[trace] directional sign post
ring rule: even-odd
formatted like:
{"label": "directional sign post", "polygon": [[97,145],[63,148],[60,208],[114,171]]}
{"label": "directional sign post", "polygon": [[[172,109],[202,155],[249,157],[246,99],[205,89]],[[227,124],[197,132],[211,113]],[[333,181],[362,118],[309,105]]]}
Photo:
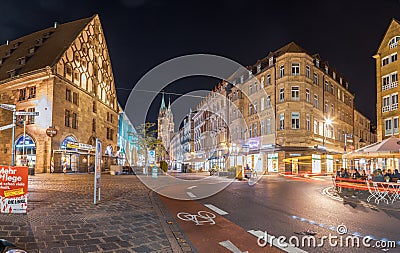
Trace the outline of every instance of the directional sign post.
{"label": "directional sign post", "polygon": [[8,129],[14,127],[14,124],[10,124],[8,125],[7,125],[0,127],[0,131]]}
{"label": "directional sign post", "polygon": [[11,125],[12,125],[12,158],[11,165],[14,166],[15,164],[15,133],[16,115],[15,116],[16,109],[16,105],[12,104],[0,104],[0,108],[14,112],[13,113],[13,121]]}
{"label": "directional sign post", "polygon": [[19,111],[14,113],[16,114],[14,115],[21,116],[39,116],[39,112],[31,112]]}

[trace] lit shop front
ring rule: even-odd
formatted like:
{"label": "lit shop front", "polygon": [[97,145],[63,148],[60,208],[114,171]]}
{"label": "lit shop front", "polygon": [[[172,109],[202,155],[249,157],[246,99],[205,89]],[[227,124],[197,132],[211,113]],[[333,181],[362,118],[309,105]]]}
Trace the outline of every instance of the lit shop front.
{"label": "lit shop front", "polygon": [[53,154],[54,164],[53,172],[58,173],[65,172],[72,172],[76,173],[81,172],[89,172],[93,170],[94,166],[94,149],[91,145],[83,143],[79,143],[73,136],[67,136],[63,141],[60,146],[61,150],[53,150]]}
{"label": "lit shop front", "polygon": [[15,146],[16,158],[15,163],[16,161],[16,166],[27,166],[31,168],[34,168],[36,164],[36,144],[32,137],[30,135],[26,134],[22,135],[16,139]]}

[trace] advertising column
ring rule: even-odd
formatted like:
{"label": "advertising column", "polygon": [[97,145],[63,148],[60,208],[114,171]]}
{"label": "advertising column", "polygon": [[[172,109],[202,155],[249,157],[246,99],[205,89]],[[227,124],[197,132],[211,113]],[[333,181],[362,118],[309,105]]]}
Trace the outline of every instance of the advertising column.
{"label": "advertising column", "polygon": [[1,208],[0,213],[26,213],[27,211],[28,182],[28,167],[22,167],[6,166],[0,165],[0,190]]}
{"label": "advertising column", "polygon": [[269,154],[267,155],[268,163],[268,172],[278,172],[278,153],[271,153],[273,154]]}

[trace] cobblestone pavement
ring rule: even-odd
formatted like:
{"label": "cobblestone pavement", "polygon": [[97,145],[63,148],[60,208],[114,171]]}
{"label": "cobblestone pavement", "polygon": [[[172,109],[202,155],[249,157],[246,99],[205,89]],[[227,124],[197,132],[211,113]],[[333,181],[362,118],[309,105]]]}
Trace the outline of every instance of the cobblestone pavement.
{"label": "cobblestone pavement", "polygon": [[156,194],[145,187],[135,175],[114,176],[102,174],[101,183],[101,201],[97,205],[93,205],[93,174],[38,174],[29,177],[28,214],[0,214],[0,238],[6,239],[31,252],[161,252],[196,252],[193,248],[163,205]]}

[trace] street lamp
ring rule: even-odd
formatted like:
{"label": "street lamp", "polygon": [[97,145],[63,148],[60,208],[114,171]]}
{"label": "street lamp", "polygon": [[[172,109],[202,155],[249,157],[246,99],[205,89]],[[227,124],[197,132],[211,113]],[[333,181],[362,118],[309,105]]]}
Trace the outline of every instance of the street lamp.
{"label": "street lamp", "polygon": [[328,125],[331,126],[333,122],[332,119],[328,118],[324,120],[324,127],[323,131],[324,129],[323,134],[324,135],[323,138],[324,136],[323,141],[323,145],[325,148],[326,142],[326,138],[328,129],[327,128]]}

